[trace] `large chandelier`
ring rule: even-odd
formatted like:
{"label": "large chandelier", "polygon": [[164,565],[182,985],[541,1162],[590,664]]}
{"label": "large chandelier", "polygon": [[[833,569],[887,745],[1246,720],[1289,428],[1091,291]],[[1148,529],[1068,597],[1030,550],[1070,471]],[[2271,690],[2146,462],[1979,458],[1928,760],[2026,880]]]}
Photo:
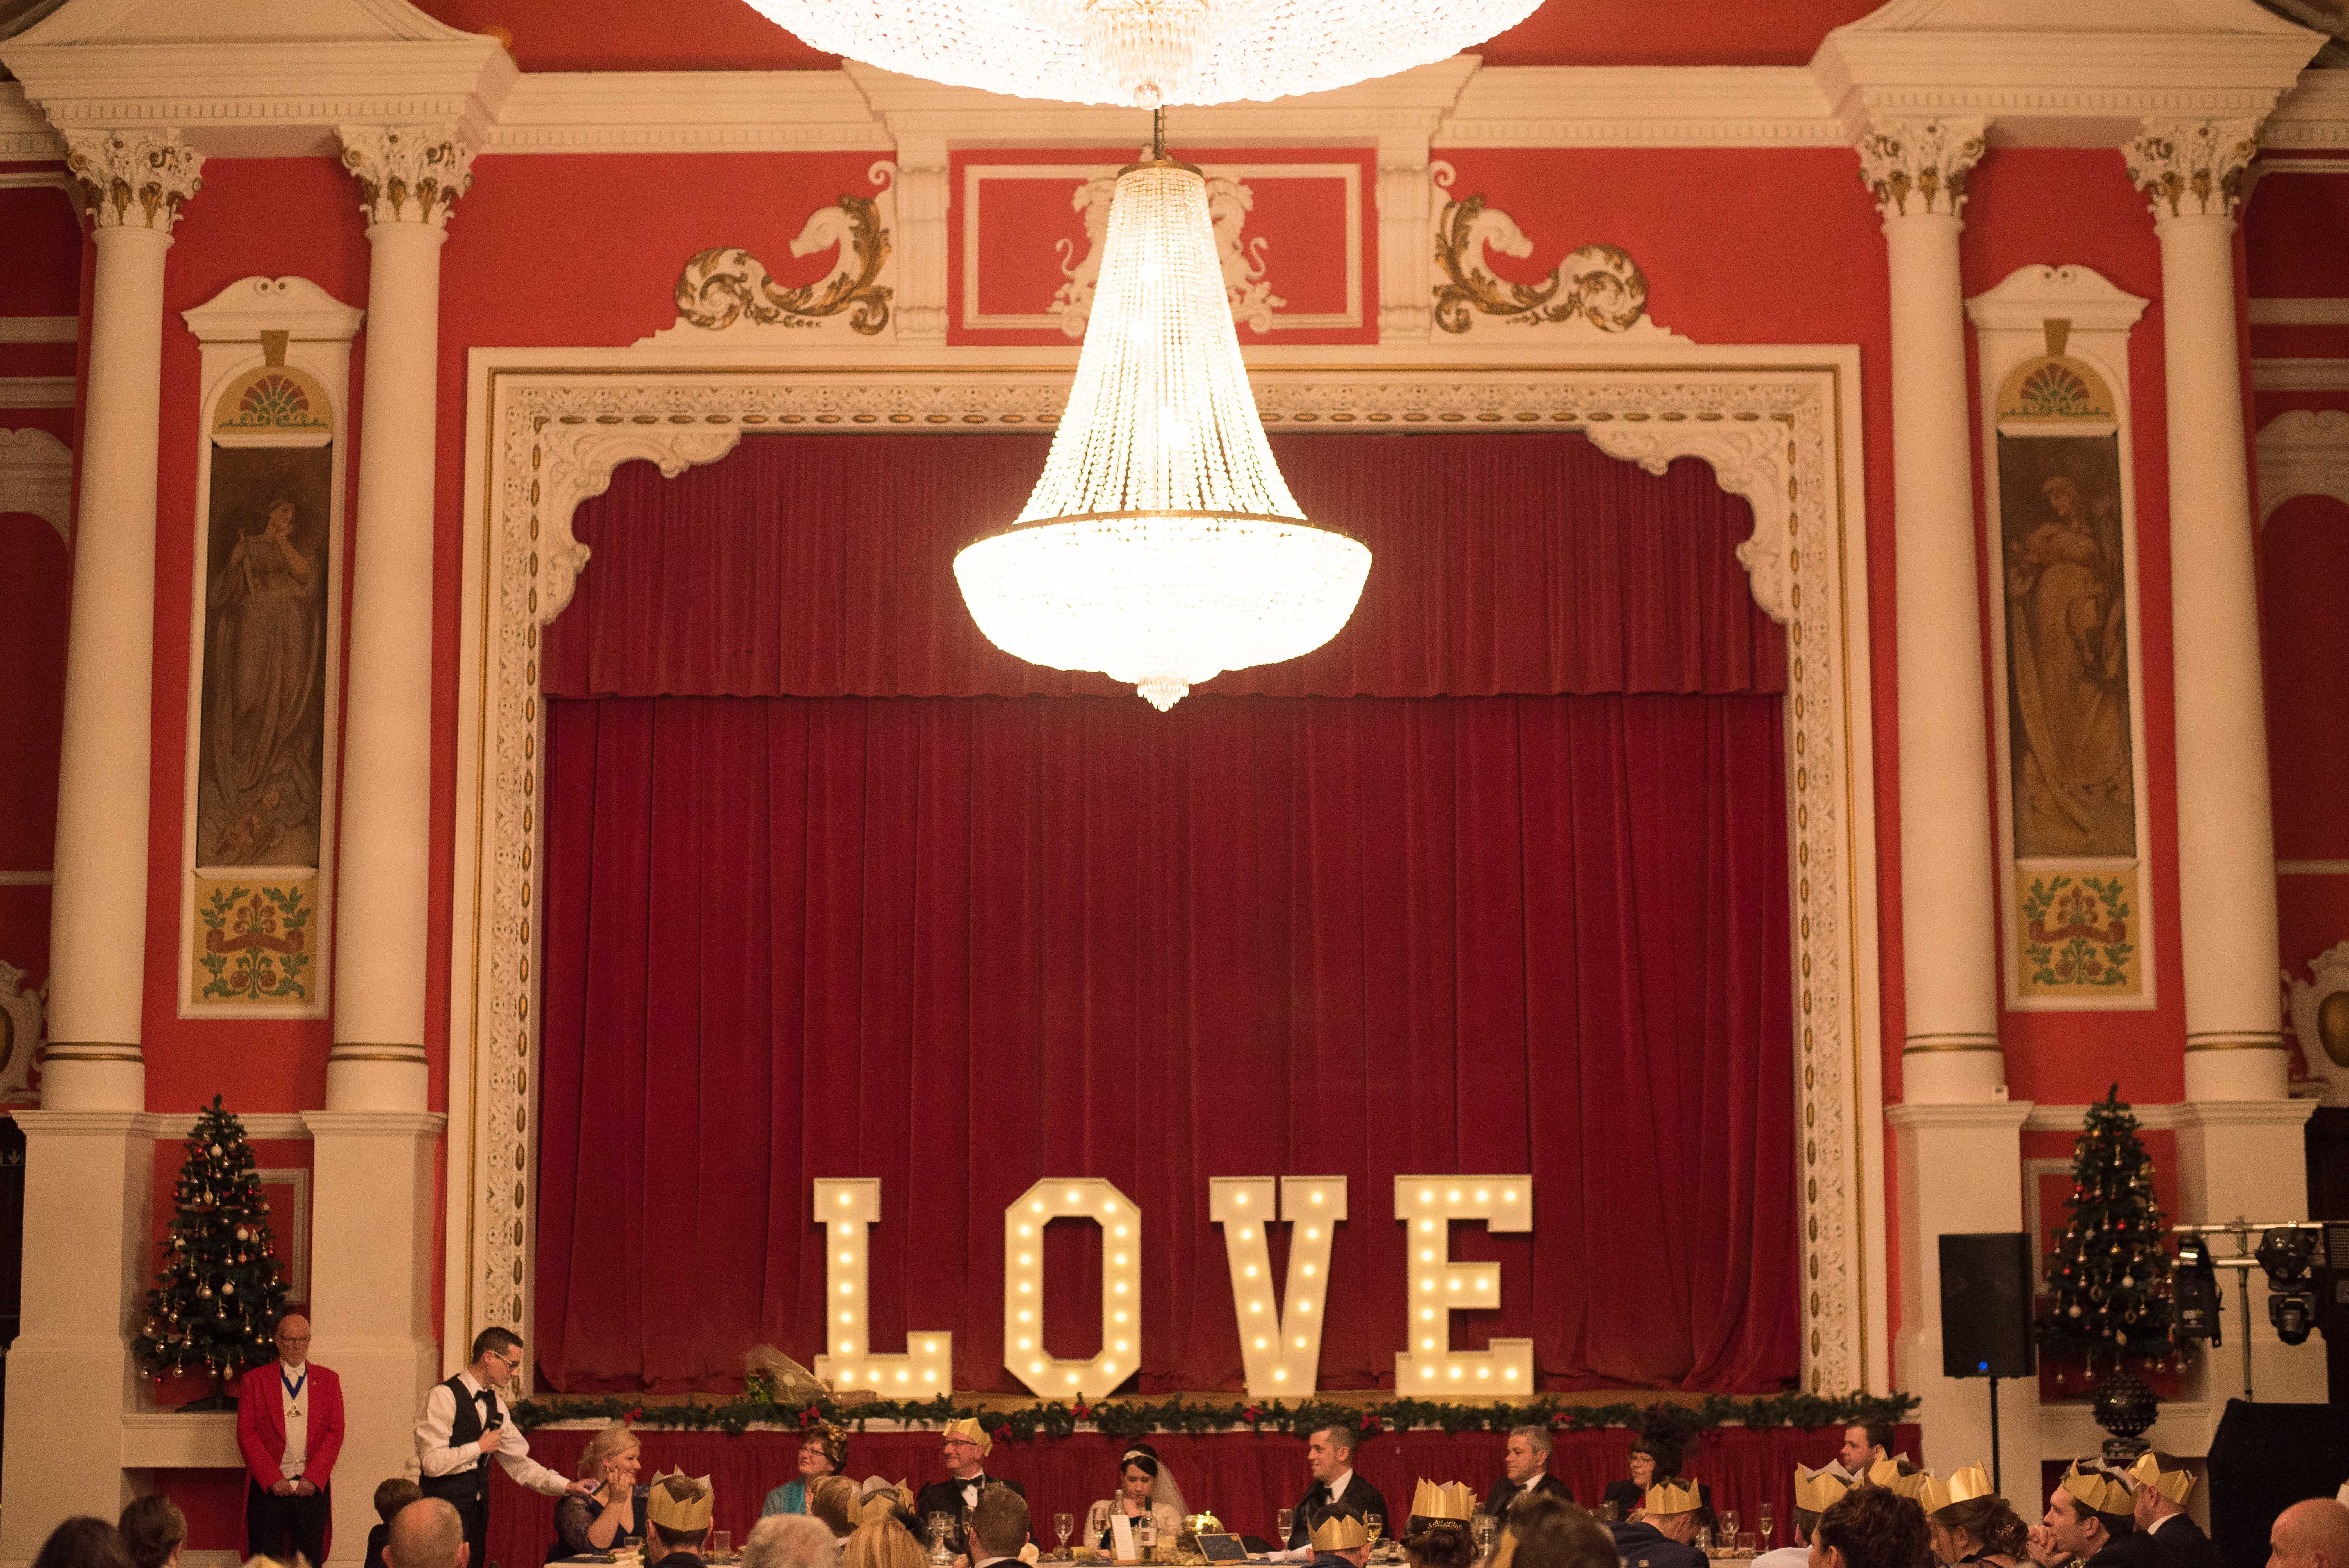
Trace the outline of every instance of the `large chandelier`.
{"label": "large chandelier", "polygon": [[1028,98],[1148,107],[1266,99],[1339,88],[1448,57],[1524,20],[1539,0],[750,0],[757,9],[817,48],[924,78]]}
{"label": "large chandelier", "polygon": [[1165,711],[1195,685],[1222,671],[1294,658],[1327,642],[1345,623],[1361,593],[1371,554],[1358,540],[1306,521],[1272,459],[1239,354],[1199,170],[1160,153],[1118,176],[1080,366],[1040,480],[1018,521],[962,549],[953,567],[975,621],[992,643],[1018,657],[1051,667],[1104,671]]}

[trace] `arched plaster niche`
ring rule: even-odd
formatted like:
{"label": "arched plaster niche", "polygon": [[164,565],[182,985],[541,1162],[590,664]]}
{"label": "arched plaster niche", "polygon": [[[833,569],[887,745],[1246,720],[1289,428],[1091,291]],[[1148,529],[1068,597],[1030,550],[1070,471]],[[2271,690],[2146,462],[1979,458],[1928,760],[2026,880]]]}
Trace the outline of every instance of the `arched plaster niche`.
{"label": "arched plaster niche", "polygon": [[2349,411],[2329,410],[2293,410],[2282,414],[2261,428],[2256,438],[2261,521],[2263,526],[2277,509],[2287,500],[2302,495],[2319,493],[2349,505]]}
{"label": "arched plaster niche", "polygon": [[0,429],[0,511],[21,511],[40,517],[54,528],[61,542],[71,548],[71,523],[68,511],[71,450],[58,438],[38,428]]}
{"label": "arched plaster niche", "polygon": [[[1751,350],[1748,363],[1659,371],[1558,368],[1253,368],[1259,410],[1270,430],[1579,429],[1609,454],[1660,473],[1678,457],[1698,457],[1754,509],[1754,532],[1738,550],[1758,603],[1787,628],[1790,685],[1785,701],[1801,1198],[1804,1385],[1825,1393],[1889,1387],[1881,1214],[1868,1200],[1881,1190],[1874,850],[1855,354],[1846,350]],[[452,928],[450,1210],[445,1346],[498,1322],[529,1330],[535,1180],[533,1123],[543,725],[539,696],[541,629],[567,605],[590,553],[571,533],[573,513],[627,461],[653,461],[668,477],[722,458],[747,434],[1050,429],[1067,396],[1066,369],[699,371],[498,365],[476,355],[468,468],[478,477],[467,525],[454,868],[458,919]]]}

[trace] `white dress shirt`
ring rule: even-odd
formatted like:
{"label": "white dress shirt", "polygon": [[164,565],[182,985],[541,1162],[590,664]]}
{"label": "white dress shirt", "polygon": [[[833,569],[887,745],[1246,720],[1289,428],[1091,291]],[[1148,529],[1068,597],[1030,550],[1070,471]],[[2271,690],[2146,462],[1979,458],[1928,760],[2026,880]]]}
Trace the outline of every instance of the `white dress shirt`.
{"label": "white dress shirt", "polygon": [[1341,1501],[1345,1491],[1350,1485],[1354,1473],[1350,1467],[1332,1478],[1327,1484],[1328,1503],[1333,1506]]}
{"label": "white dress shirt", "polygon": [[[428,1391],[414,1429],[419,1464],[422,1476],[434,1477],[464,1471],[479,1465],[483,1452],[476,1443],[450,1447],[456,1408],[451,1390],[445,1382],[436,1384]],[[516,1483],[545,1495],[559,1495],[569,1489],[569,1480],[531,1459],[526,1439],[509,1416],[495,1457]],[[478,1402],[484,1387],[468,1372],[459,1374],[459,1382]],[[506,1409],[492,1390],[489,1410]],[[482,1412],[483,1427],[488,1426],[489,1411]]]}
{"label": "white dress shirt", "polygon": [[296,1367],[280,1360],[276,1367],[286,1441],[281,1460],[281,1476],[288,1480],[302,1477],[306,1462],[307,1412],[312,1399],[307,1363]]}

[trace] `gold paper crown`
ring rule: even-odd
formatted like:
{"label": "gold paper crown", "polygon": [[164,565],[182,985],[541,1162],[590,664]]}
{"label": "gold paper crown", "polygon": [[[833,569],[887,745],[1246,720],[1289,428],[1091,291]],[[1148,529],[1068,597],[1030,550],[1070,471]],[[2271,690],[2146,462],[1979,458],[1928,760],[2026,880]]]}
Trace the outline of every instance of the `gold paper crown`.
{"label": "gold paper crown", "polygon": [[2061,1481],[2061,1489],[2095,1511],[2113,1515],[2126,1515],[2133,1513],[2134,1499],[2130,1482],[2122,1472],[2114,1471],[2090,1460],[2085,1465],[2076,1460]]}
{"label": "gold paper crown", "polygon": [[893,1486],[885,1482],[875,1487],[868,1480],[866,1488],[848,1510],[850,1524],[856,1527],[894,1517],[895,1511],[901,1508],[910,1514],[914,1507],[914,1497],[906,1482],[902,1480]]}
{"label": "gold paper crown", "polygon": [[1371,1539],[1361,1518],[1350,1513],[1334,1513],[1323,1519],[1311,1532],[1310,1543],[1314,1551],[1334,1553],[1367,1547]]}
{"label": "gold paper crown", "polygon": [[1856,1479],[1837,1462],[1832,1462],[1820,1470],[1811,1470],[1798,1464],[1795,1468],[1794,1491],[1795,1507],[1810,1512],[1822,1513],[1843,1498]]}
{"label": "gold paper crown", "polygon": [[651,1480],[647,1515],[651,1525],[682,1532],[698,1532],[709,1529],[714,1511],[714,1491],[709,1477],[686,1478],[680,1470],[663,1474],[656,1473]]}
{"label": "gold paper crown", "polygon": [[2183,1507],[2193,1489],[2195,1478],[2191,1472],[2183,1469],[2163,1470],[2151,1451],[2140,1457],[2127,1472],[2140,1487],[2150,1486],[2173,1505]]}
{"label": "gold paper crown", "polygon": [[1683,1479],[1667,1479],[1651,1486],[1645,1493],[1644,1509],[1649,1515],[1671,1515],[1695,1511],[1702,1507],[1701,1490],[1696,1480]]}
{"label": "gold paper crown", "polygon": [[1995,1494],[1989,1477],[1980,1465],[1960,1468],[1945,1484],[1927,1475],[1916,1497],[1927,1513],[1931,1514],[1954,1504]]}
{"label": "gold paper crown", "polygon": [[1423,1478],[1417,1481],[1410,1516],[1432,1520],[1439,1519],[1467,1522],[1475,1513],[1475,1494],[1464,1483],[1433,1483]]}
{"label": "gold paper crown", "polygon": [[975,1418],[964,1418],[950,1423],[945,1429],[945,1436],[964,1439],[977,1445],[982,1456],[991,1453],[992,1439]]}
{"label": "gold paper crown", "polygon": [[1864,1479],[1867,1484],[1882,1487],[1902,1496],[1916,1499],[1926,1478],[1924,1472],[1918,1471],[1904,1453],[1874,1462],[1867,1470]]}

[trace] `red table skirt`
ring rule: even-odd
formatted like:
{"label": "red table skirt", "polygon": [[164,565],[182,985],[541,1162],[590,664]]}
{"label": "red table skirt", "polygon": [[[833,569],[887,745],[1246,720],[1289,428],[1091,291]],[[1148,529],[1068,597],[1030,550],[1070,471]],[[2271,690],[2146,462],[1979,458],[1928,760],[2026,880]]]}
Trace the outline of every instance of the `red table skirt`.
{"label": "red table skirt", "polygon": [[[1270,1537],[1276,1509],[1295,1503],[1309,1480],[1303,1439],[1241,1431],[1195,1437],[1160,1433],[1149,1437],[1193,1507],[1215,1512],[1230,1530]],[[1775,1544],[1789,1544],[1793,1467],[1822,1464],[1837,1455],[1843,1429],[1723,1428],[1699,1438],[1684,1469],[1711,1486],[1716,1510],[1736,1509],[1746,1531],[1757,1530],[1758,1504],[1772,1502],[1778,1519]],[[643,1430],[644,1468],[711,1476],[718,1495],[714,1523],[740,1543],[769,1491],[796,1476],[797,1434],[781,1431],[691,1432]],[[1034,1534],[1049,1549],[1056,1511],[1081,1517],[1092,1501],[1112,1496],[1122,1443],[1104,1434],[1081,1434],[1064,1439],[998,1444],[988,1460],[988,1474],[1020,1481],[1030,1501]],[[1481,1498],[1502,1473],[1502,1435],[1414,1431],[1370,1439],[1357,1456],[1358,1470],[1400,1511],[1407,1511],[1416,1480],[1466,1481]],[[493,1482],[488,1568],[536,1568],[552,1539],[554,1501],[516,1487],[500,1472]],[[936,1431],[851,1433],[848,1474],[906,1480],[914,1488],[946,1478]],[[1627,1476],[1631,1430],[1612,1429],[1557,1434],[1550,1468],[1585,1501],[1596,1501],[1609,1481]],[[543,1428],[529,1435],[533,1458],[562,1473],[573,1473],[591,1430]],[[1922,1463],[1917,1427],[1899,1427],[1900,1448]]]}

